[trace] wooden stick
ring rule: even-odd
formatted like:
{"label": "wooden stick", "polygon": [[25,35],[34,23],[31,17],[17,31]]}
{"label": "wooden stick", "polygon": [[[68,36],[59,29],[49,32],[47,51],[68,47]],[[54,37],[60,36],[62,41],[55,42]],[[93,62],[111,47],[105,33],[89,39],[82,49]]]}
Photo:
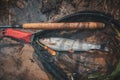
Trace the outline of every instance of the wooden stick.
{"label": "wooden stick", "polygon": [[49,23],[44,22],[40,23],[26,23],[22,25],[24,27],[22,28],[36,29],[50,30],[57,29],[92,29],[101,28],[105,27],[105,24],[101,22],[72,22],[68,23],[64,22],[58,23]]}

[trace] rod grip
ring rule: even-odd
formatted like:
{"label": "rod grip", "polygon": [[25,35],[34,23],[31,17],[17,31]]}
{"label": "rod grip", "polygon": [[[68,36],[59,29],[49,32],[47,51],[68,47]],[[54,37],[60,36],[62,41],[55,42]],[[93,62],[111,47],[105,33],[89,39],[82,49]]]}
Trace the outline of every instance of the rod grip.
{"label": "rod grip", "polygon": [[23,24],[23,28],[36,29],[50,30],[57,29],[92,29],[101,28],[105,27],[105,24],[101,22],[68,22],[54,23],[43,22],[39,23],[27,23]]}

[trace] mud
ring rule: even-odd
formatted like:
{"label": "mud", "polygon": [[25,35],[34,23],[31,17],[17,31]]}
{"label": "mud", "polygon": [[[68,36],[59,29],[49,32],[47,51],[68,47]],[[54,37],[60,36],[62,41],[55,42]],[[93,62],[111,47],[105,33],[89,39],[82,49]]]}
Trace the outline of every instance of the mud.
{"label": "mud", "polygon": [[24,80],[22,79],[27,80],[49,80],[48,76],[41,64],[40,61],[38,64],[38,62],[34,55],[34,53],[35,55],[34,50],[30,44],[22,44],[13,40],[8,39],[10,38],[6,38],[4,39],[3,40],[9,43],[1,43],[1,47],[2,46],[6,45],[6,47],[1,48],[0,51],[1,51],[0,54],[0,80]]}

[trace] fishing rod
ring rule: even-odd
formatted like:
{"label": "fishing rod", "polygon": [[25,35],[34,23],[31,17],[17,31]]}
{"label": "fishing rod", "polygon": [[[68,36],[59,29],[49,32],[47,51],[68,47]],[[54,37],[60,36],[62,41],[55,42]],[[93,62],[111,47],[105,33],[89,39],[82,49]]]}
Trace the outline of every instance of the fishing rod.
{"label": "fishing rod", "polygon": [[55,22],[50,22],[52,23],[48,22],[40,22],[38,23],[25,23],[21,25],[13,25],[9,26],[11,25],[7,26],[0,26],[0,28],[17,28],[32,29],[37,29],[48,30],[63,29],[89,29],[104,28],[105,26],[105,24],[101,22],[59,22],[61,23]]}
{"label": "fishing rod", "polygon": [[[96,29],[103,28],[107,25],[106,24],[110,23],[115,25],[118,30],[120,30],[120,22],[118,20],[114,19],[114,17],[109,14],[107,14],[102,12],[92,11],[80,11],[82,12],[78,12],[64,17],[59,19],[54,22],[47,22],[31,23],[26,23],[18,25],[12,25],[4,26],[0,26],[0,28],[18,28],[33,29],[37,29],[48,30],[63,29]],[[74,20],[75,19],[77,20]]]}

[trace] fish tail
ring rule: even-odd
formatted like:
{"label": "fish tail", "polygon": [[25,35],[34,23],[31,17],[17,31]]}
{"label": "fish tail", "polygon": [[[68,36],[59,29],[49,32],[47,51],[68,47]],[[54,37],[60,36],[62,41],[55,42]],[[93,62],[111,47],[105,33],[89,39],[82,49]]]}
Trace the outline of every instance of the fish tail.
{"label": "fish tail", "polygon": [[107,41],[108,42],[104,42],[101,44],[101,48],[100,49],[102,50],[109,51],[108,47],[107,47],[109,42]]}

